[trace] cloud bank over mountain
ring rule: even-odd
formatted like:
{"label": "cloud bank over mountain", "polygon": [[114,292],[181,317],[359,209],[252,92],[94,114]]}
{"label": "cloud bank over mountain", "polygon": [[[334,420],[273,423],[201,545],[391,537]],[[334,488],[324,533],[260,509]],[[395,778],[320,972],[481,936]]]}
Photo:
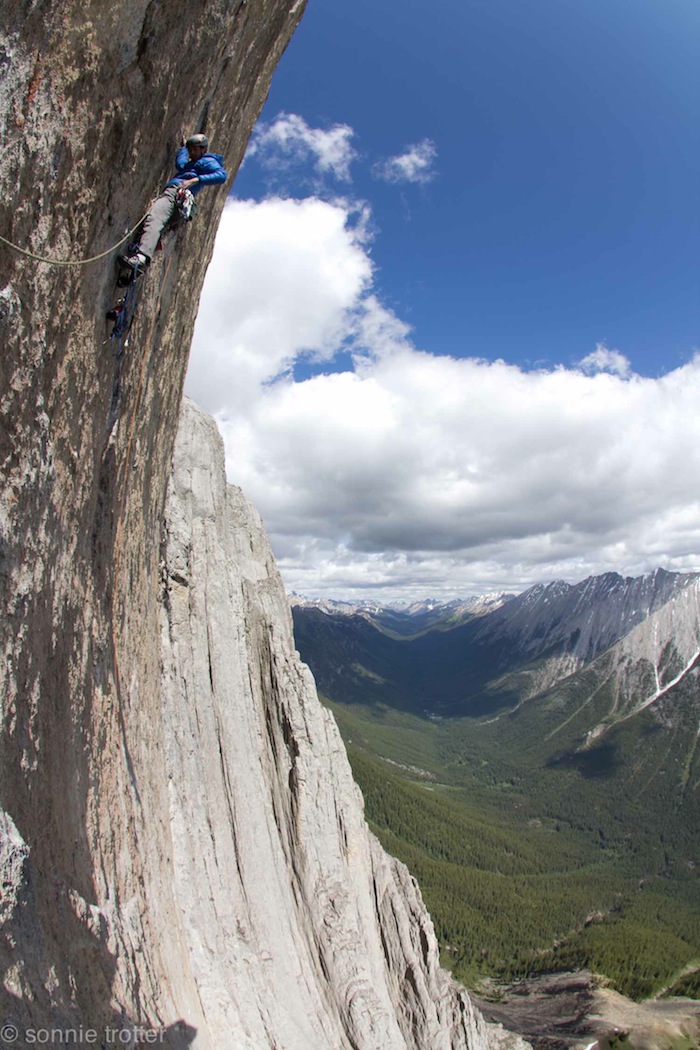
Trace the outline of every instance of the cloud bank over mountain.
{"label": "cloud bank over mountain", "polygon": [[[575,366],[531,370],[487,357],[448,357],[414,345],[410,329],[376,294],[372,256],[372,215],[368,204],[327,194],[298,199],[274,196],[260,201],[228,200],[202,300],[186,391],[217,418],[226,440],[228,473],[262,511],[288,587],[305,593],[350,596],[369,590],[380,596],[469,593],[494,589],[516,589],[557,576],[571,580],[612,569],[635,576],[659,565],[684,572],[700,565],[700,500],[696,491],[700,467],[700,356],[657,378],[635,375],[624,353],[599,343]],[[341,155],[350,140],[336,129],[330,138],[314,140],[317,159],[339,146],[336,175],[346,172]],[[297,126],[297,140],[313,141]]]}

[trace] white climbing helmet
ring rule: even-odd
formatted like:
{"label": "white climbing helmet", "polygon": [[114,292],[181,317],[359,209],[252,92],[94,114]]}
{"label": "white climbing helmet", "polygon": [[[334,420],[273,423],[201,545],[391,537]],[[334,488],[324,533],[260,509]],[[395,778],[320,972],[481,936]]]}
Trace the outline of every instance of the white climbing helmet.
{"label": "white climbing helmet", "polygon": [[187,147],[196,146],[200,146],[207,150],[208,148],[208,138],[203,134],[194,134],[187,139],[186,144]]}

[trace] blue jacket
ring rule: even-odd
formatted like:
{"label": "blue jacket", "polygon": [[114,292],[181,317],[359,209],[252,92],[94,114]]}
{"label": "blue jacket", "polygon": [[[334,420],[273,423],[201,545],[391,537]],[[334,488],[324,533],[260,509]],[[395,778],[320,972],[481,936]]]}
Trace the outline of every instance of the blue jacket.
{"label": "blue jacket", "polygon": [[189,189],[194,196],[207,186],[223,183],[227,178],[227,173],[222,164],[224,158],[220,155],[208,153],[195,162],[191,162],[187,148],[183,146],[178,151],[176,158],[177,175],[168,182],[166,188],[179,185],[184,181],[197,177],[200,181]]}

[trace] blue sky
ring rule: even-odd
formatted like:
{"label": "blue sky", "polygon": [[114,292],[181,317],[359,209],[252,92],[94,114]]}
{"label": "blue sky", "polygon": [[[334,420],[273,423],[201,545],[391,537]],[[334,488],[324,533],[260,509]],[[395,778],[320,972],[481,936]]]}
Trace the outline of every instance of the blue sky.
{"label": "blue sky", "polygon": [[263,515],[288,589],[339,598],[406,599],[515,590],[558,577],[572,581],[607,570],[634,576],[660,566],[676,571],[700,570],[700,356],[698,344],[700,117],[700,6],[687,0],[617,0],[433,3],[312,0],[284,56],[223,215],[200,309],[185,390],[217,419],[225,441],[229,479],[241,486]]}
{"label": "blue sky", "polygon": [[[700,230],[700,6],[690,0],[588,0],[584,2],[493,0],[438,0],[429,7],[417,2],[312,0],[277,72],[262,120],[272,120],[281,111],[302,115],[310,126],[350,125],[359,157],[352,167],[353,194],[371,202],[377,232],[372,249],[377,285],[387,303],[413,327],[416,344],[437,353],[485,355],[524,364],[572,363],[601,342],[620,348],[640,374],[655,375],[688,359],[698,343],[700,269],[697,250]],[[437,154],[433,182],[420,186],[385,185],[369,174],[376,159],[425,139],[433,141]],[[239,176],[235,191],[242,196],[264,193],[259,170],[250,163]]]}

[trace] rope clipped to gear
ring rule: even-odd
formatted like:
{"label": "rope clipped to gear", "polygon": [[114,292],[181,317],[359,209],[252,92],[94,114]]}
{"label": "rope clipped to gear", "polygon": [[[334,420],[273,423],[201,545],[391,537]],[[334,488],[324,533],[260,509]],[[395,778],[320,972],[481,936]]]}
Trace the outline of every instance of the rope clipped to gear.
{"label": "rope clipped to gear", "polygon": [[56,266],[83,266],[102,259],[119,247],[131,237],[149,214],[150,208],[127,233],[123,238],[106,250],[90,258],[79,260],[60,260],[40,256],[17,245],[0,235],[0,241],[19,253],[38,262]]}

